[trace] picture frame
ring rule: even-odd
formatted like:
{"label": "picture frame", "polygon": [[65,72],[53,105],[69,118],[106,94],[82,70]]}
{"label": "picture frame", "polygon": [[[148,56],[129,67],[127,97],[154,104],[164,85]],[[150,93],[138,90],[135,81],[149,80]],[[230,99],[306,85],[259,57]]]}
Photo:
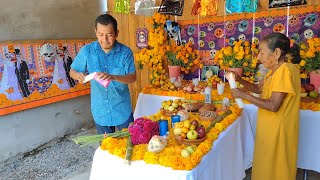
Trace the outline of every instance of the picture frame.
{"label": "picture frame", "polygon": [[203,66],[201,73],[201,80],[205,81],[206,80],[208,79],[208,76],[210,76],[211,72],[208,71],[212,71],[212,76],[215,75],[219,75],[219,67],[217,66]]}
{"label": "picture frame", "polygon": [[303,5],[307,4],[307,0],[269,0],[269,8],[276,8],[290,6]]}

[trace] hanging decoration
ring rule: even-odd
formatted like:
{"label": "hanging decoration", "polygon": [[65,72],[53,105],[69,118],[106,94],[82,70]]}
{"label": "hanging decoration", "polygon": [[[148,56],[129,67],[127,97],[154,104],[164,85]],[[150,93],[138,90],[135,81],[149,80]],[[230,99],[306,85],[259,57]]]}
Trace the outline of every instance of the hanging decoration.
{"label": "hanging decoration", "polygon": [[275,8],[289,6],[293,6],[307,4],[307,0],[287,0],[289,1],[281,0],[269,0],[269,8]]}
{"label": "hanging decoration", "polygon": [[258,4],[258,0],[226,0],[226,10],[227,14],[234,13],[252,12],[256,12]]}
{"label": "hanging decoration", "polygon": [[114,0],[115,4],[115,12],[118,13],[122,13],[129,14],[130,10],[130,0]]}
{"label": "hanging decoration", "polygon": [[159,7],[158,13],[167,14],[175,15],[180,16],[182,16],[184,4],[184,0],[162,0],[162,2],[160,8]]}
{"label": "hanging decoration", "polygon": [[136,34],[136,46],[140,49],[149,47],[148,46],[148,30],[145,28],[138,28]]}
{"label": "hanging decoration", "polygon": [[174,39],[177,43],[177,45],[181,45],[181,41],[180,28],[179,24],[176,22],[172,22],[171,20],[167,20],[165,25],[164,25],[167,32],[168,39],[169,38],[170,38]]}
{"label": "hanging decoration", "polygon": [[135,13],[136,15],[153,16],[154,12],[155,4],[155,0],[137,0],[135,3]]}
{"label": "hanging decoration", "polygon": [[191,12],[191,15],[196,15],[200,14],[201,8],[201,0],[194,0],[194,4]]}

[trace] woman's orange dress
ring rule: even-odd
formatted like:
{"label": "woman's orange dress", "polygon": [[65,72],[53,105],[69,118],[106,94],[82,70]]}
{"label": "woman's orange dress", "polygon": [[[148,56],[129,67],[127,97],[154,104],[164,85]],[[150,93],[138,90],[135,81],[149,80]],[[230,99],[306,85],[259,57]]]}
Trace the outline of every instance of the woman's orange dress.
{"label": "woman's orange dress", "polygon": [[290,63],[284,63],[271,75],[272,71],[268,73],[265,78],[261,98],[268,99],[271,97],[272,92],[282,92],[287,93],[280,108],[277,112],[273,112],[259,108],[257,122],[253,163],[252,172],[252,180],[296,180],[298,145],[299,126],[300,98],[300,87],[301,89],[300,73],[296,66]]}

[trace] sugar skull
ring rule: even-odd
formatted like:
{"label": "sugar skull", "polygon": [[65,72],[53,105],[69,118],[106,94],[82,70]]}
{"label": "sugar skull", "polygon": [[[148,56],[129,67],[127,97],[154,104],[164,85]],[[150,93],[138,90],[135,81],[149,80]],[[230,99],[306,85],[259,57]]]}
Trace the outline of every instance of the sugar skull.
{"label": "sugar skull", "polygon": [[309,39],[313,38],[314,34],[314,32],[310,29],[306,29],[308,30],[305,30],[303,34],[305,35],[303,36],[307,39]]}
{"label": "sugar skull", "polygon": [[257,26],[255,27],[254,28],[254,32],[255,34],[259,34],[262,30],[261,27]]}
{"label": "sugar skull", "polygon": [[215,26],[214,23],[209,23],[208,28],[207,27],[208,31],[212,31],[213,30]]}
{"label": "sugar skull", "polygon": [[233,30],[234,26],[234,23],[229,21],[228,20],[225,24],[226,29],[229,31]]}
{"label": "sugar skull", "polygon": [[189,27],[188,25],[187,34],[190,36],[192,36],[195,32],[196,29],[195,26],[191,25]]}
{"label": "sugar skull", "polygon": [[185,45],[187,42],[184,38],[182,41],[182,45]]}
{"label": "sugar skull", "polygon": [[257,37],[253,37],[252,40],[252,44],[254,44],[258,45],[259,43],[259,39]]}
{"label": "sugar skull", "polygon": [[223,38],[224,34],[224,33],[223,29],[219,28],[217,28],[214,32],[215,37],[218,38]]}
{"label": "sugar skull", "polygon": [[216,54],[217,50],[213,49],[212,49],[208,52],[210,52],[210,59],[214,59],[214,58]]}
{"label": "sugar skull", "polygon": [[238,40],[242,40],[242,42],[245,42],[246,40],[246,36],[244,34],[240,34],[238,37]]}
{"label": "sugar skull", "polygon": [[278,23],[273,26],[273,31],[275,32],[284,33],[285,31],[285,27],[282,23]]}
{"label": "sugar skull", "polygon": [[158,153],[162,151],[166,146],[167,144],[167,140],[163,137],[156,135],[154,135],[150,140],[148,144],[148,150],[149,152]]}
{"label": "sugar skull", "polygon": [[318,19],[318,16],[315,14],[310,14],[305,18],[304,23],[304,24],[306,27],[310,27],[315,24]]}
{"label": "sugar skull", "polygon": [[199,40],[198,43],[199,47],[203,48],[205,46],[205,42],[203,40]]}
{"label": "sugar skull", "polygon": [[297,33],[295,33],[291,35],[290,38],[292,39],[296,42],[300,42],[300,35]]}
{"label": "sugar skull", "polygon": [[235,39],[236,38],[232,37],[228,40],[228,44],[229,46],[233,46],[234,41],[235,43]]}
{"label": "sugar skull", "polygon": [[264,25],[267,27],[271,26],[273,22],[273,18],[271,17],[267,17],[264,21]]}
{"label": "sugar skull", "polygon": [[194,40],[191,36],[189,39],[189,43],[190,41],[193,45],[194,44]]}
{"label": "sugar skull", "polygon": [[215,42],[213,41],[209,41],[208,43],[208,47],[211,49],[215,48]]}
{"label": "sugar skull", "polygon": [[53,61],[52,60],[56,55],[56,50],[52,44],[49,44],[48,43],[44,44],[40,49],[40,53],[42,57],[43,56],[45,61],[49,62]]}
{"label": "sugar skull", "polygon": [[206,36],[206,32],[202,31],[200,31],[200,37],[203,38]]}
{"label": "sugar skull", "polygon": [[238,26],[238,30],[241,32],[243,32],[247,30],[248,28],[248,21],[244,20],[240,21],[240,22]]}
{"label": "sugar skull", "polygon": [[290,26],[294,26],[298,24],[300,20],[298,16],[296,15],[291,15],[290,14],[289,19],[288,21]]}

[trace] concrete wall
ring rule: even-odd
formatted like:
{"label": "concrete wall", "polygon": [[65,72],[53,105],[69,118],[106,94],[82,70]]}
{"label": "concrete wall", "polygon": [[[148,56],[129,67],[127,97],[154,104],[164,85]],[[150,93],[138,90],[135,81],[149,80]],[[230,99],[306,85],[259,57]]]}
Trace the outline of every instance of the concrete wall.
{"label": "concrete wall", "polygon": [[[15,40],[44,39],[63,39],[86,38],[94,38],[94,23],[95,17],[105,11],[103,0],[27,0],[0,0],[0,41]],[[81,126],[92,122],[92,118],[90,108],[90,99],[88,95],[81,97],[52,104],[4,116],[0,116],[0,162],[1,162],[20,153],[28,152],[53,139],[58,137],[62,137],[66,134],[79,130]]]}

